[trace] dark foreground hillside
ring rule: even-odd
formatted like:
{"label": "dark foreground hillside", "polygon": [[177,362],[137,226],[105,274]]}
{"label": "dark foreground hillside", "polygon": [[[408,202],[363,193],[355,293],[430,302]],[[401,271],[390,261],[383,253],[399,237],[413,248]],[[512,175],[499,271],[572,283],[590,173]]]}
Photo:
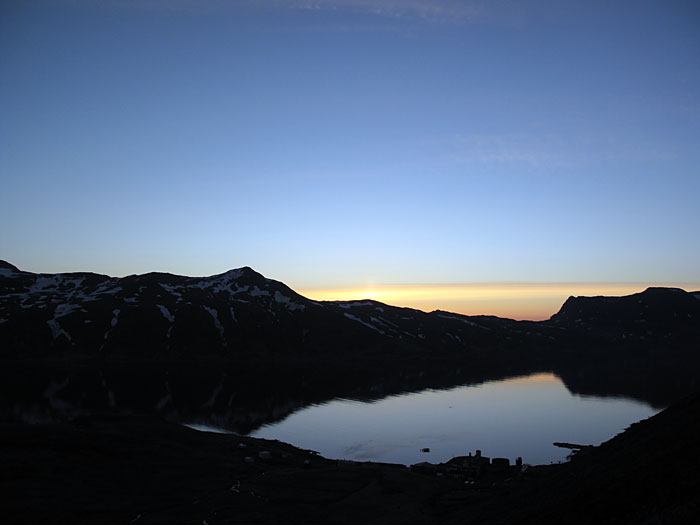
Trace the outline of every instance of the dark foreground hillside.
{"label": "dark foreground hillside", "polygon": [[696,444],[700,443],[700,396],[696,395],[625,431],[601,446],[584,451],[568,464],[532,468],[491,485],[476,485],[412,472],[399,465],[337,462],[285,444],[234,435],[202,433],[175,424],[131,416],[96,416],[55,425],[5,425],[0,428],[0,491],[3,495],[2,521],[6,523],[460,523],[692,523],[700,520],[700,453]]}
{"label": "dark foreground hillside", "polygon": [[474,522],[565,523],[700,523],[700,418],[700,392],[692,396],[648,419],[632,425],[624,432],[599,446],[584,450],[566,464],[536,467],[525,473],[520,482],[510,487],[502,485],[473,512]]}

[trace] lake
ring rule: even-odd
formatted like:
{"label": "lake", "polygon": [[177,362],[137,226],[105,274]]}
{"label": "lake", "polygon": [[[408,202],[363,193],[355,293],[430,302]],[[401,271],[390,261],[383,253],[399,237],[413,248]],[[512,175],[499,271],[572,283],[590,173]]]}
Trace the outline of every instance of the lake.
{"label": "lake", "polygon": [[[281,440],[303,448],[315,450],[329,458],[411,464],[422,461],[440,462],[481,449],[485,456],[514,459],[520,456],[528,464],[545,464],[564,460],[570,451],[552,446],[553,441],[596,445],[616,435],[632,423],[653,415],[682,393],[672,389],[679,381],[672,383],[645,369],[595,371],[578,368],[555,373],[540,373],[507,378],[503,370],[488,371],[421,361],[406,363],[401,369],[364,366],[336,368],[281,362],[249,367],[160,363],[135,366],[7,366],[0,369],[0,381],[5,395],[0,396],[0,420],[39,423],[64,422],[78,416],[105,413],[143,414],[209,429]],[[420,453],[422,448],[430,448],[430,453]]]}
{"label": "lake", "polygon": [[[563,461],[571,451],[553,446],[553,442],[563,442],[596,445],[611,438],[635,422],[646,418],[660,411],[646,403],[628,398],[573,395],[554,373],[540,373],[531,375],[442,390],[429,389],[418,392],[395,395],[371,402],[346,399],[339,399],[308,406],[293,413],[281,421],[264,425],[250,434],[255,437],[281,440],[302,448],[315,450],[327,458],[411,464],[423,461],[437,463],[481,449],[484,456],[509,458],[513,462],[518,455],[527,463],[534,465]],[[424,448],[430,448],[429,454],[420,451]]]}

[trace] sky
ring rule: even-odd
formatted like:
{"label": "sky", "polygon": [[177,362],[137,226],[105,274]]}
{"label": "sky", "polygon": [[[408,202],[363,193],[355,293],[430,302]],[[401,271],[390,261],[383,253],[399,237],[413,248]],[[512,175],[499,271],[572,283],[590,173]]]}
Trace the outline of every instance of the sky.
{"label": "sky", "polygon": [[[561,284],[586,291],[639,290],[656,283],[700,287],[700,6],[695,2],[328,0],[114,0],[38,2],[7,0],[0,9],[0,257],[26,270],[38,272],[91,271],[115,275],[162,271],[188,275],[210,275],[245,265],[317,298],[373,296],[394,304],[476,313],[506,314],[519,318],[550,316],[566,295]],[[542,289],[556,290],[544,307]]]}

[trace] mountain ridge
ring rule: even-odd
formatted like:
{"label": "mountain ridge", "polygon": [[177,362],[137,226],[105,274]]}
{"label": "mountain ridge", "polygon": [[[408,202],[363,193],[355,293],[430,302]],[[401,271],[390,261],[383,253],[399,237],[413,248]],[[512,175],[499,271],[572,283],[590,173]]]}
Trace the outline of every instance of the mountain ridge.
{"label": "mountain ridge", "polygon": [[[359,339],[358,345],[381,345],[391,339],[417,341],[436,338],[439,313],[396,307],[370,300],[342,301],[313,301],[299,294],[283,283],[265,277],[248,266],[209,276],[193,277],[155,272],[118,278],[85,272],[42,274],[6,269],[0,276],[0,336],[18,319],[28,318],[40,332],[47,333],[43,323],[51,329],[52,339],[43,336],[42,347],[98,347],[101,351],[113,344],[123,321],[137,310],[142,322],[157,328],[137,330],[142,337],[155,329],[165,333],[165,341],[151,340],[155,346],[170,346],[171,338],[180,339],[184,346],[230,347],[253,344],[256,335],[266,340],[276,333],[288,345],[318,348],[330,344],[337,344],[337,338]],[[71,333],[91,331],[79,323],[101,325],[102,341],[96,332],[79,342]],[[458,342],[462,334],[447,332],[447,337]],[[450,314],[456,322],[463,323],[467,316]],[[201,333],[198,341],[187,340],[194,331]],[[14,339],[24,344],[22,335]],[[165,327],[164,320],[173,325]],[[266,325],[270,330],[259,330]]]}
{"label": "mountain ridge", "polygon": [[554,344],[571,344],[580,337],[621,342],[693,338],[699,334],[700,302],[696,294],[673,288],[650,287],[641,293],[619,297],[569,297],[556,314],[546,321],[521,321],[486,315],[471,316],[440,310],[430,312],[394,306],[370,299],[343,301],[315,301],[302,296],[282,282],[271,279],[246,266],[210,276],[194,277],[158,272],[115,277],[89,272],[76,272],[51,274],[26,272],[5,261],[0,261],[0,341],[4,342],[3,356],[44,355],[51,352],[135,356],[261,353],[309,352],[319,354],[339,352],[422,354],[464,354],[531,349],[533,354]]}
{"label": "mountain ridge", "polygon": [[[326,300],[314,301],[303,296],[281,281],[276,280],[266,277],[249,266],[235,268],[216,274],[201,276],[192,276],[154,271],[141,274],[131,274],[121,277],[114,277],[109,275],[92,272],[58,272],[54,273],[36,272],[31,272],[23,270],[5,260],[0,259],[0,270],[9,270],[13,273],[40,276],[86,276],[99,277],[109,280],[120,280],[132,278],[160,277],[170,279],[194,281],[201,280],[205,281],[226,278],[236,278],[242,275],[260,281],[273,282],[283,286],[298,296],[314,303],[342,304],[361,303],[375,303],[380,306],[391,306],[395,308],[404,308],[429,314],[439,312],[468,317],[493,318],[514,320],[509,318],[487,314],[481,314],[469,315],[456,312],[446,311],[438,308],[429,312],[409,307],[399,307],[368,298],[363,298],[347,300]],[[700,291],[687,291],[681,288],[675,287],[649,286],[642,291],[625,296],[576,296],[572,295],[567,298],[558,311],[545,321],[550,321],[560,315],[568,303],[584,300],[594,300],[601,299],[612,300],[625,297],[634,297],[660,293],[679,292],[692,295],[700,301]],[[3,272],[0,276],[9,276],[8,272]],[[539,321],[531,321],[523,320],[527,322],[541,322]]]}

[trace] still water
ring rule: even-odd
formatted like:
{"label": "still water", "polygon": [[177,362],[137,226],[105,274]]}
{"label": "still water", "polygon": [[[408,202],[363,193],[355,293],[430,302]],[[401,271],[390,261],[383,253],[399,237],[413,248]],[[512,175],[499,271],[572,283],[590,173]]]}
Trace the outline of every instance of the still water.
{"label": "still water", "polygon": [[[292,414],[282,421],[262,426],[251,434],[256,437],[281,440],[302,448],[314,450],[329,458],[411,464],[422,461],[437,463],[480,449],[485,456],[514,458],[521,456],[525,464],[546,464],[565,460],[570,451],[553,446],[553,441],[597,445],[621,432],[632,423],[659,412],[646,403],[626,398],[582,396],[572,394],[555,374],[545,373],[441,390],[429,390],[393,396],[372,402],[339,399],[307,407]],[[429,454],[420,451],[424,448],[430,448]]]}

